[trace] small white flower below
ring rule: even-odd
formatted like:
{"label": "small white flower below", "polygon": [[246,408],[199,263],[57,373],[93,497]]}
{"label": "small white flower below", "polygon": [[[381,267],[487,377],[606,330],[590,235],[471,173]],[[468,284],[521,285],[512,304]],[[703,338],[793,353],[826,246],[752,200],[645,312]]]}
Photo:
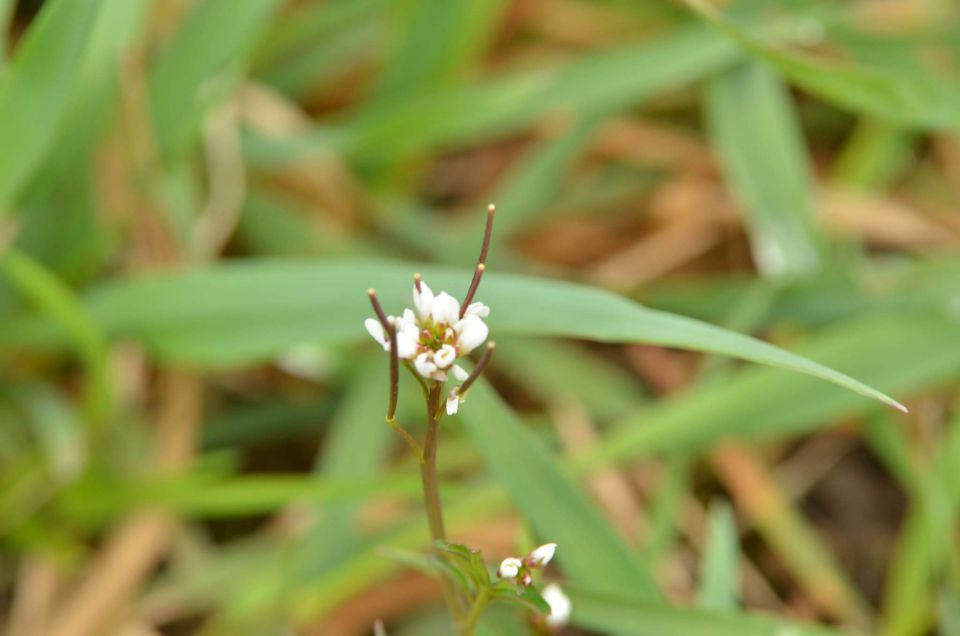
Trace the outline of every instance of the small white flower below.
{"label": "small white flower below", "polygon": [[572,609],[572,603],[570,599],[556,583],[550,583],[544,589],[541,595],[551,609],[550,614],[546,616],[546,622],[548,626],[555,628],[565,626],[569,621]]}

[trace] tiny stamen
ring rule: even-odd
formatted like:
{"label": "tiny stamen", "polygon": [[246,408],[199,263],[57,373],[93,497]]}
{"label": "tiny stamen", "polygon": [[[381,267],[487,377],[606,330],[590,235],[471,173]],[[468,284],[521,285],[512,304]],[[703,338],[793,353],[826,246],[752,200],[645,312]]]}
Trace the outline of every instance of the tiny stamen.
{"label": "tiny stamen", "polygon": [[418,294],[422,293],[421,286],[421,276],[419,273],[415,273],[414,276],[415,287]]}
{"label": "tiny stamen", "polygon": [[463,318],[467,308],[471,302],[475,294],[486,266],[486,261],[492,234],[492,228],[496,207],[493,203],[488,206],[488,214],[480,253],[477,266],[475,270],[473,278],[460,310],[459,318]]}
{"label": "tiny stamen", "polygon": [[493,352],[496,347],[496,343],[491,340],[488,344],[483,354],[471,373],[461,386],[457,388],[457,394],[462,397],[479,376],[480,376],[488,365]]}

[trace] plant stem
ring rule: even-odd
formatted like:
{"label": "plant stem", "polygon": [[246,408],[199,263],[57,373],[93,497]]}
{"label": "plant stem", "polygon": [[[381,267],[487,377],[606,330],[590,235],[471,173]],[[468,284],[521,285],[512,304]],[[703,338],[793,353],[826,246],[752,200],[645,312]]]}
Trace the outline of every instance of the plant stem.
{"label": "plant stem", "polygon": [[435,384],[430,390],[428,398],[428,427],[423,449],[423,458],[421,462],[421,473],[426,511],[432,541],[446,541],[445,531],[440,498],[436,462],[440,414],[439,409],[440,393],[442,389],[441,385]]}
{"label": "plant stem", "polygon": [[480,591],[463,623],[461,630],[461,636],[472,636],[476,628],[477,623],[485,608],[489,601],[489,587],[483,587]]}
{"label": "plant stem", "polygon": [[[446,537],[440,497],[436,461],[438,443],[442,385],[438,383],[432,383],[427,399],[428,425],[420,465],[425,508],[432,542],[446,541]],[[445,602],[455,622],[459,623],[462,613],[460,599],[448,579],[441,577],[441,583]]]}

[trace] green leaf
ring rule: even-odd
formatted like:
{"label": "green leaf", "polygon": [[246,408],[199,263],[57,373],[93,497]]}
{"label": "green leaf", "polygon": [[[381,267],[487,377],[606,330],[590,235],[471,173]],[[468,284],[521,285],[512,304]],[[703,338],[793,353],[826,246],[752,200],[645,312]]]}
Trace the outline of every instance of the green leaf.
{"label": "green leaf", "polygon": [[797,85],[827,101],[872,117],[914,128],[933,130],[954,130],[960,127],[960,84],[952,74],[941,74],[922,68],[872,66],[863,62],[855,63],[820,60],[801,53],[775,47],[719,13],[700,0],[688,0],[688,4],[696,7],[699,14],[750,52],[761,57]]}
{"label": "green leaf", "polygon": [[[194,137],[207,109],[226,94],[226,89],[233,83],[223,81],[252,47],[256,35],[265,26],[267,17],[280,4],[280,0],[246,0],[242,2],[222,2],[218,0],[200,0],[186,18],[185,22],[153,68],[150,79],[150,106],[156,128],[157,141],[164,156],[169,157],[183,150]],[[220,83],[216,84],[219,75]]]}
{"label": "green leaf", "polygon": [[738,538],[736,526],[730,505],[725,502],[714,502],[710,508],[707,541],[701,558],[698,601],[700,606],[706,609],[721,610],[732,610],[736,608],[739,588],[739,563]]}
{"label": "green leaf", "polygon": [[[690,394],[682,394],[623,419],[615,426],[619,429],[580,459],[584,467],[621,461],[655,453],[666,453],[681,450],[700,451],[724,438],[780,438],[824,425],[840,417],[864,411],[867,406],[847,392],[824,386],[801,376],[790,375],[771,369],[749,369],[719,385],[709,386]],[[856,318],[824,332],[810,342],[805,352],[830,364],[848,369],[884,390],[902,394],[960,374],[960,361],[953,353],[960,345],[960,330],[956,319],[940,314],[893,315]]]}
{"label": "green leaf", "polygon": [[53,143],[57,125],[67,106],[66,98],[74,89],[92,28],[101,4],[101,0],[52,0],[46,3],[19,45],[14,59],[0,78],[0,139],[3,147],[0,153],[0,211],[13,202]]}
{"label": "green leaf", "polygon": [[653,95],[683,87],[728,64],[737,57],[737,48],[724,38],[699,25],[693,25],[655,40],[612,48],[563,67],[501,76],[488,82],[411,96],[392,104],[389,110],[358,114],[346,122],[291,139],[279,141],[253,137],[249,140],[248,151],[255,162],[274,164],[296,161],[306,156],[335,151],[365,159],[422,152],[430,149],[508,134],[532,125],[551,115],[579,119],[621,110],[637,104]]}
{"label": "green leaf", "polygon": [[799,277],[815,271],[820,265],[819,245],[813,227],[813,201],[812,184],[801,129],[788,93],[776,75],[759,62],[747,62],[720,75],[711,82],[707,95],[707,114],[714,141],[731,186],[742,201],[755,261],[761,272],[772,277]]}
{"label": "green leaf", "polygon": [[519,605],[529,610],[543,614],[547,614],[551,611],[549,606],[539,593],[533,586],[527,587],[522,587],[518,590],[511,584],[503,582],[492,588],[491,598],[494,600]]}
{"label": "green leaf", "polygon": [[[411,272],[422,271],[434,289],[449,289],[457,296],[471,278],[469,271],[373,261],[307,262],[285,261],[249,261],[108,284],[90,296],[89,309],[105,329],[117,337],[139,339],[160,359],[204,365],[236,364],[264,359],[304,341],[346,342],[367,339],[361,323],[371,313],[365,291],[370,287],[377,288],[388,313],[397,313],[410,304]],[[606,342],[641,342],[723,354],[812,375],[889,404],[898,405],[891,398],[839,372],[750,337],[690,319],[648,309],[629,300],[598,289],[558,281],[492,273],[486,276],[478,297],[493,308],[490,323],[492,333],[570,337]]]}
{"label": "green leaf", "polygon": [[808,626],[754,614],[723,612],[685,607],[674,607],[647,601],[640,601],[573,588],[565,589],[572,602],[572,623],[577,626],[606,633],[613,632],[629,636],[838,636],[838,632],[822,627]]}

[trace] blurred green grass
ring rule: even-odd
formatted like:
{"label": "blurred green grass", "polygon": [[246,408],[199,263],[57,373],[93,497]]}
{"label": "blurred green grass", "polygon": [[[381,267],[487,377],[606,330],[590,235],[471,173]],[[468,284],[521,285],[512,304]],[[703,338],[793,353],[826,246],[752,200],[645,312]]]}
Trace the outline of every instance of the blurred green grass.
{"label": "blurred green grass", "polygon": [[[958,380],[960,376],[960,45],[960,8],[946,0],[819,2],[643,3],[608,0],[244,0],[49,0],[0,2],[0,214],[0,542],[0,614],[10,635],[366,633],[383,617],[391,634],[447,634],[437,591],[380,549],[425,546],[414,467],[384,420],[386,363],[362,333],[367,287],[376,286],[392,312],[402,306],[413,270],[453,292],[472,261],[487,201],[499,204],[489,279],[480,290],[500,345],[491,380],[474,388],[459,417],[445,423],[440,462],[452,533],[484,548],[491,561],[541,540],[559,542],[557,576],[571,585],[575,628],[598,634],[960,633]],[[484,626],[486,634],[528,634],[520,615],[494,611]],[[875,397],[882,391],[912,407],[907,417],[850,390]],[[400,421],[419,422],[414,400],[401,399]],[[865,511],[886,521],[851,518],[844,509]]]}

